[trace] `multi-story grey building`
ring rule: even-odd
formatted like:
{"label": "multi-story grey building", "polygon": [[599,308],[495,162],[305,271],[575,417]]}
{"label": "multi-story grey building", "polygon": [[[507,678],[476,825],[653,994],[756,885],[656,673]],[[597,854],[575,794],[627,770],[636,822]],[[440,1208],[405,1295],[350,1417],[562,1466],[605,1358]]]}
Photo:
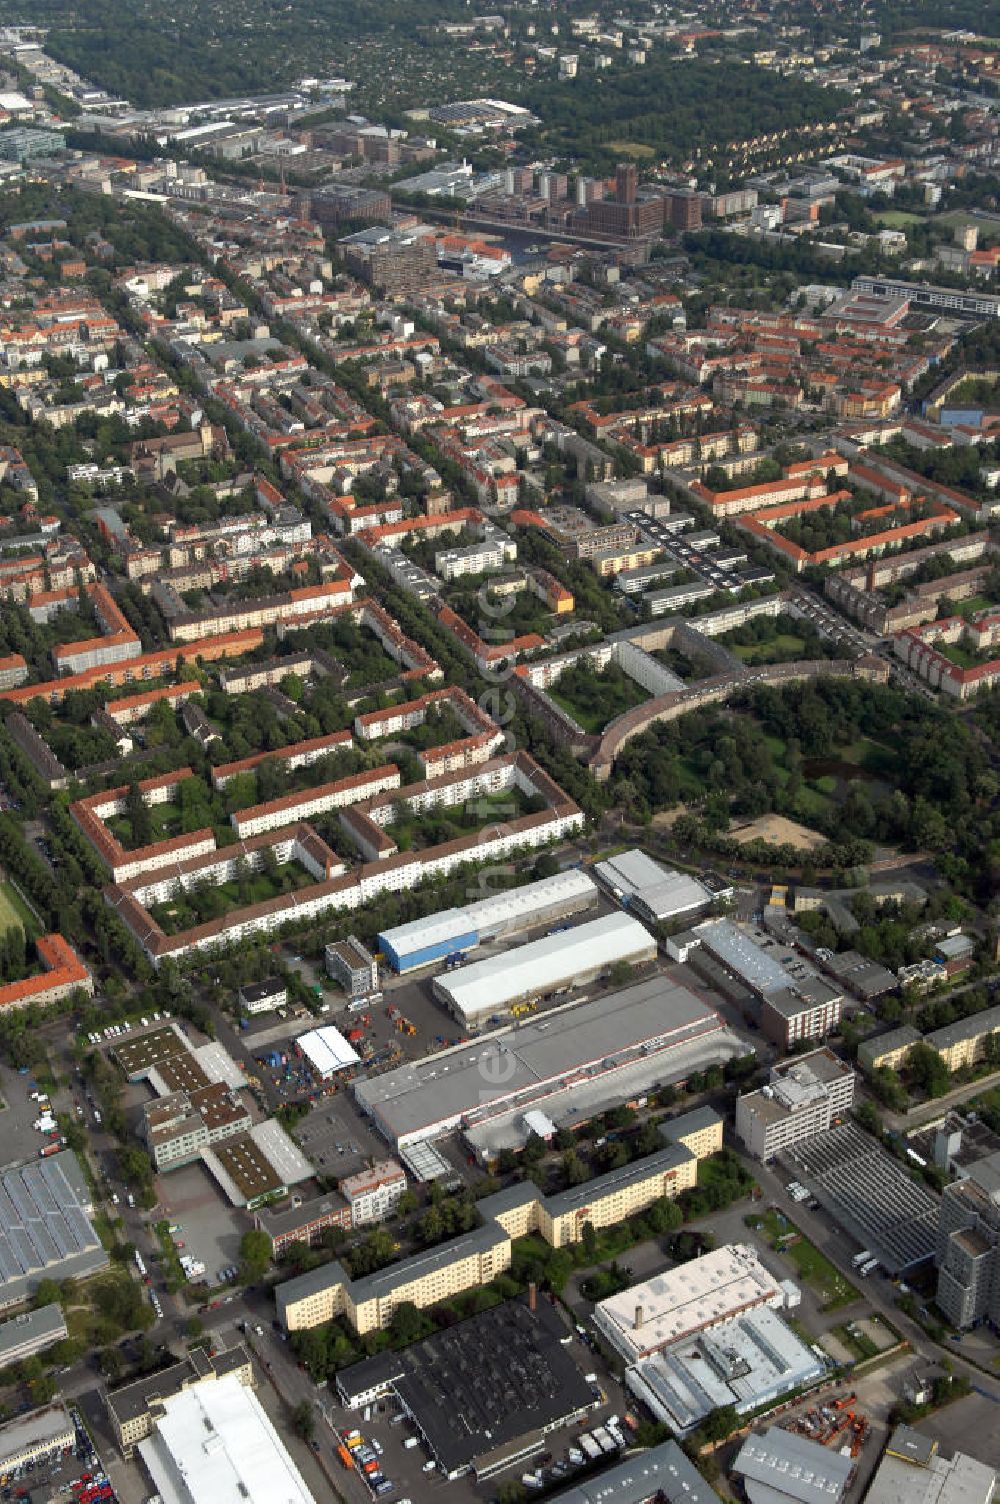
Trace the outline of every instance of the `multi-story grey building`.
{"label": "multi-story grey building", "polygon": [[355,936],[350,935],[346,939],[326,945],[325,957],[328,974],[342,985],[350,997],[360,997],[376,991],[378,987],[378,961]]}
{"label": "multi-story grey building", "polygon": [[830,1128],[834,1121],[849,1110],[853,1102],[856,1078],[854,1071],[825,1047],[772,1067],[769,1083],[758,1090],[738,1097],[736,1108],[736,1133],[753,1155],[763,1161],[769,1160],[783,1150]]}
{"label": "multi-story grey building", "polygon": [[955,1327],[966,1328],[985,1320],[995,1325],[1000,1323],[1000,1152],[973,1163],[966,1178],[947,1186],[941,1198],[936,1256],[938,1265],[937,1304]]}

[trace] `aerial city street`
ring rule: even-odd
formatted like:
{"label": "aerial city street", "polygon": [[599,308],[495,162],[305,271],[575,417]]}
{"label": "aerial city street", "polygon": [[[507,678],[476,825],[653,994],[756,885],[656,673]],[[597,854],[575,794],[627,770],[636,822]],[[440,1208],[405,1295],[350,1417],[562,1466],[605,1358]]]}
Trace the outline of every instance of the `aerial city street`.
{"label": "aerial city street", "polygon": [[671,0],[505,0],[489,13],[457,0],[122,3],[8,0],[0,13],[0,1504],[993,1504],[1000,1476],[1000,2]]}

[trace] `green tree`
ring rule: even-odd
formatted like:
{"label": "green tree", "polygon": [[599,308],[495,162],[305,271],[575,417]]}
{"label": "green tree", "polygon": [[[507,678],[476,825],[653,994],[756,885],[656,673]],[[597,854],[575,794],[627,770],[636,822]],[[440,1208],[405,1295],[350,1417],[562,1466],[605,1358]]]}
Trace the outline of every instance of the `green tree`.
{"label": "green tree", "polygon": [[267,1233],[260,1229],[249,1229],[242,1237],[240,1245],[241,1277],[245,1283],[252,1283],[263,1278],[269,1268],[272,1252],[271,1241]]}
{"label": "green tree", "polygon": [[314,1406],[309,1400],[305,1399],[296,1405],[292,1413],[291,1420],[292,1427],[296,1435],[310,1443],[314,1438],[316,1423]]}

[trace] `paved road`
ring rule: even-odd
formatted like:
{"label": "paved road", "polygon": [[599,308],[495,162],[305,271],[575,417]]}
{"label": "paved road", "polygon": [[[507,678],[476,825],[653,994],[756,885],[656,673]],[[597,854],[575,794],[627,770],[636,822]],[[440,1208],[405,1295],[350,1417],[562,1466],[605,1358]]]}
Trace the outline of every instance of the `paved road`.
{"label": "paved road", "polygon": [[[933,1342],[918,1324],[905,1315],[896,1304],[893,1286],[884,1276],[872,1275],[863,1287],[865,1300],[906,1338],[917,1355],[927,1363],[938,1363],[944,1354],[978,1387],[1000,1402],[1000,1379],[991,1378],[964,1357],[958,1345],[950,1343],[939,1345]],[[805,1204],[794,1204],[785,1191],[786,1179],[768,1166],[755,1165],[755,1175],[764,1192],[764,1204],[772,1202],[785,1212],[803,1232],[853,1283],[857,1283],[856,1273],[850,1267],[850,1258],[856,1250],[853,1240],[835,1228],[822,1212],[811,1212]]]}

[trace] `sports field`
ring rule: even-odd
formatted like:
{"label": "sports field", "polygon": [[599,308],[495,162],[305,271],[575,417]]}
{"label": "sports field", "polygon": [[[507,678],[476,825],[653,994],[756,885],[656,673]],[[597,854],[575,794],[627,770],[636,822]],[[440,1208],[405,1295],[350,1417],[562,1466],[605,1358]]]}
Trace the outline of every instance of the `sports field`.
{"label": "sports field", "polygon": [[21,927],[29,938],[38,933],[38,925],[30,909],[9,881],[0,881],[0,933],[10,928]]}

